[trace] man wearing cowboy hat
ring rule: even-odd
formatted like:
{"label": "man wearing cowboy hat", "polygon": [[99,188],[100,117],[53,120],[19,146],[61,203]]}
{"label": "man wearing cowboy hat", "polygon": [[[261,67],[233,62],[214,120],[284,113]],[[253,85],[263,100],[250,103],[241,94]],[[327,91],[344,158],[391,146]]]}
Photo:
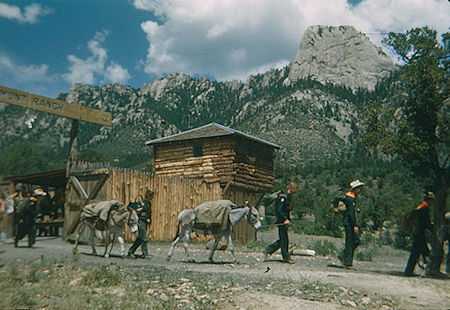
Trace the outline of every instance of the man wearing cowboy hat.
{"label": "man wearing cowboy hat", "polygon": [[418,260],[419,256],[422,255],[425,261],[429,254],[429,250],[426,242],[425,233],[426,229],[433,230],[433,226],[430,219],[429,211],[434,202],[435,197],[434,193],[430,191],[426,191],[422,196],[423,201],[420,205],[416,207],[415,212],[418,219],[418,225],[414,228],[413,239],[410,255],[404,273],[405,276],[412,276],[415,274],[413,272]]}
{"label": "man wearing cowboy hat", "polygon": [[346,193],[345,203],[346,207],[346,210],[343,215],[343,223],[345,231],[345,247],[342,253],[338,257],[344,267],[351,267],[353,263],[354,252],[357,247],[360,243],[360,240],[358,235],[359,231],[356,221],[356,197],[360,194],[362,185],[364,187],[364,183],[359,180],[355,180],[350,183],[350,191]]}
{"label": "man wearing cowboy hat", "polygon": [[36,189],[26,203],[22,210],[17,214],[18,218],[18,224],[17,231],[14,242],[16,248],[18,244],[18,241],[28,235],[28,247],[32,247],[36,240],[36,231],[37,233],[36,224],[36,217],[39,206],[40,201],[48,194],[41,189]]}

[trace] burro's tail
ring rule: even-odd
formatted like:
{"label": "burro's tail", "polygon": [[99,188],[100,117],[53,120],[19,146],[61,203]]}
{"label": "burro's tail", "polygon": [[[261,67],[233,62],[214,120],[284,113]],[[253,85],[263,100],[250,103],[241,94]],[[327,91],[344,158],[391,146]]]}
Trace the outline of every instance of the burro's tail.
{"label": "burro's tail", "polygon": [[175,237],[174,236],[173,241],[174,241],[178,238],[180,231],[181,223],[182,222],[178,220],[177,231]]}

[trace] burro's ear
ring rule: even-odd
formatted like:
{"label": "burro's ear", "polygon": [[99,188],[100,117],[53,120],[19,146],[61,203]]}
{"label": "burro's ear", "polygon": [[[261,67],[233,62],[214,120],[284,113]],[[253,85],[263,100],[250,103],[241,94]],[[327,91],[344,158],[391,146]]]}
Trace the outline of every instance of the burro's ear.
{"label": "burro's ear", "polygon": [[250,204],[248,200],[246,201],[245,202],[245,206],[248,207],[250,206]]}

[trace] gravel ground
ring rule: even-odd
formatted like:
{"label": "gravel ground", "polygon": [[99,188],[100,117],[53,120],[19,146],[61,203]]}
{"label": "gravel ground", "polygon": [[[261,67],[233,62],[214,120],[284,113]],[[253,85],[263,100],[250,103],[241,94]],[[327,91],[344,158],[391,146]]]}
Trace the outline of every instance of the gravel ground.
{"label": "gravel ground", "polygon": [[[205,249],[204,244],[190,244],[190,250],[195,262],[189,263],[184,261],[184,250],[181,244],[177,246],[170,262],[166,260],[169,244],[150,242],[149,247],[151,257],[143,259],[121,259],[118,255],[118,246],[114,246],[113,255],[110,259],[90,255],[90,246],[80,245],[77,257],[78,264],[87,268],[101,264],[112,265],[124,272],[150,273],[144,282],[146,293],[155,296],[163,301],[172,300],[180,307],[196,308],[199,303],[206,309],[339,309],[347,308],[368,309],[395,309],[400,308],[423,309],[450,309],[450,292],[447,279],[432,279],[421,276],[406,278],[401,275],[409,253],[402,251],[391,256],[390,251],[386,249],[386,255],[377,256],[370,262],[355,261],[353,269],[329,267],[337,261],[333,257],[319,256],[293,256],[297,263],[293,266],[279,262],[281,257],[277,252],[266,262],[260,248],[251,249],[241,246],[236,246],[236,253],[240,264],[233,264],[230,251],[217,251],[214,257],[215,263],[209,263],[207,259],[209,251]],[[13,261],[32,262],[44,259],[73,259],[72,244],[63,241],[59,238],[39,238],[34,249],[26,248],[26,240],[19,243],[19,248],[14,248],[11,238],[0,244],[0,264],[4,266]],[[322,239],[326,237],[303,236],[290,234],[291,243],[305,245],[317,239]],[[168,285],[156,273],[165,271],[178,274],[177,281]],[[268,243],[276,239],[276,231],[266,231],[258,234],[259,241]],[[207,293],[200,290],[190,277],[194,275],[205,276]],[[343,244],[343,239],[325,238],[337,244]],[[117,294],[123,294],[120,287],[115,289]],[[102,294],[101,288],[97,293]]]}

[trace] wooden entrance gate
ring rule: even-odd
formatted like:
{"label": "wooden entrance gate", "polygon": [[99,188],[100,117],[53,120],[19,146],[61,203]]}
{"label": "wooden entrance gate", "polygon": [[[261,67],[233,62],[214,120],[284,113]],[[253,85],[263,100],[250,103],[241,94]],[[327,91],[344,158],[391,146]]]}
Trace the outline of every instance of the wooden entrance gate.
{"label": "wooden entrance gate", "polygon": [[63,232],[63,237],[67,240],[69,236],[73,233],[77,226],[81,213],[82,208],[87,204],[107,200],[109,200],[109,195],[106,181],[107,181],[110,176],[109,168],[98,168],[94,165],[80,164],[71,169],[66,190],[65,222]]}

